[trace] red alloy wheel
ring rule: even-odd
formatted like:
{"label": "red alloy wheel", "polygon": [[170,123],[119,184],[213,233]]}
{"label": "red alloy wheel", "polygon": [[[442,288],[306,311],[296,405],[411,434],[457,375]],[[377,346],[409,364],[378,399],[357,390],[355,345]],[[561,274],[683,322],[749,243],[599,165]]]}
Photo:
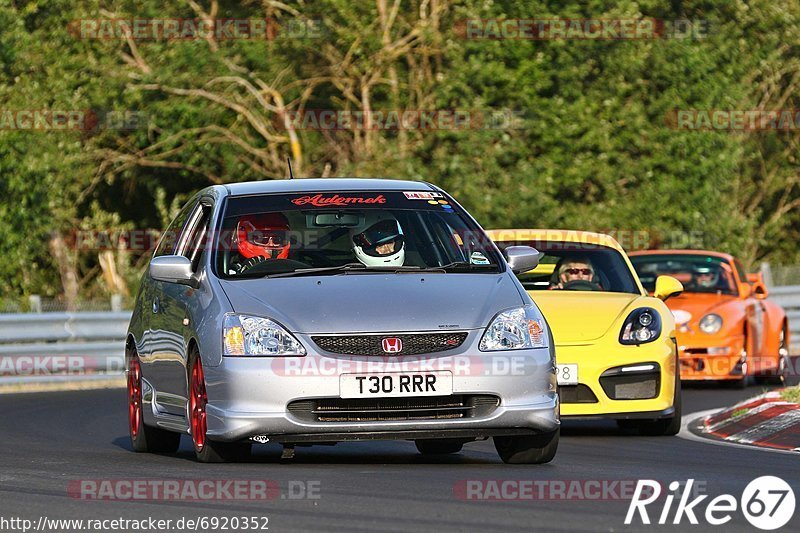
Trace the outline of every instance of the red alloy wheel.
{"label": "red alloy wheel", "polygon": [[127,383],[128,388],[129,404],[129,424],[131,437],[135,439],[138,435],[142,417],[142,400],[141,377],[141,369],[138,357],[134,356],[130,358]]}
{"label": "red alloy wheel", "polygon": [[196,450],[201,451],[205,444],[207,424],[206,423],[206,410],[207,398],[205,386],[204,375],[200,359],[198,356],[195,360],[191,375],[190,410],[192,437]]}

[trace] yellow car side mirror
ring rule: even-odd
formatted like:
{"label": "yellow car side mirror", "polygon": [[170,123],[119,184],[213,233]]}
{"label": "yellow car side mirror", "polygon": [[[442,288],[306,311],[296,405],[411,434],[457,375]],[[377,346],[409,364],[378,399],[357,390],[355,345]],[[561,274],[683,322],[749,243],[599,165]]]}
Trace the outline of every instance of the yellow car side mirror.
{"label": "yellow car side mirror", "polygon": [[665,275],[660,275],[656,280],[654,296],[655,297],[664,301],[671,297],[676,296],[683,292],[684,288],[681,282],[673,277]]}

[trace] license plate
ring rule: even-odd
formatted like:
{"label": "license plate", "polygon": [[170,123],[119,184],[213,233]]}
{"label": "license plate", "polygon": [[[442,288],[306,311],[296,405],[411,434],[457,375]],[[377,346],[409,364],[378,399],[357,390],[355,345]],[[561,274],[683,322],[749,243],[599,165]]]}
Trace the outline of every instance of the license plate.
{"label": "license plate", "polygon": [[452,373],[448,371],[435,371],[433,372],[402,373],[362,374],[345,374],[340,376],[340,396],[344,398],[375,397],[426,396],[452,395]]}
{"label": "license plate", "polygon": [[559,364],[557,367],[557,381],[559,385],[578,385],[578,364]]}

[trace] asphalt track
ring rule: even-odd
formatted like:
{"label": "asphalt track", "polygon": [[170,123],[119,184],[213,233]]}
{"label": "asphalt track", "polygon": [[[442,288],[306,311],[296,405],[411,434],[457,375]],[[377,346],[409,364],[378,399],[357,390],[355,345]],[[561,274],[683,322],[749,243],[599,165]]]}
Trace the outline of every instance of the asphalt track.
{"label": "asphalt track", "polygon": [[[600,531],[693,530],[756,531],[738,510],[725,526],[689,525],[685,517],[680,525],[623,525],[630,499],[572,499],[503,501],[459,499],[466,480],[531,480],[552,482],[658,480],[666,487],[673,480],[695,479],[710,499],[725,492],[739,499],[745,486],[756,477],[775,474],[789,482],[800,500],[800,455],[712,444],[675,437],[645,437],[621,434],[612,422],[564,422],[559,452],[553,464],[537,466],[503,465],[490,441],[469,443],[460,454],[435,458],[419,456],[412,442],[367,442],[298,448],[295,459],[281,462],[278,445],[255,446],[253,459],[246,463],[211,465],[196,464],[188,437],[184,437],[178,455],[153,455],[132,453],[127,434],[127,411],[123,389],[0,396],[0,529],[4,519],[77,519],[165,519],[256,516],[268,517],[269,531]],[[162,500],[82,500],[68,491],[78,480],[141,480],[272,480],[280,486],[281,495],[269,500],[166,501]],[[687,387],[684,391],[684,414],[725,406],[761,392],[760,386],[741,390],[712,387]],[[800,508],[784,530],[799,530]],[[312,491],[315,498],[293,499],[302,492],[300,486]],[[663,498],[649,515],[656,522],[663,506]]]}

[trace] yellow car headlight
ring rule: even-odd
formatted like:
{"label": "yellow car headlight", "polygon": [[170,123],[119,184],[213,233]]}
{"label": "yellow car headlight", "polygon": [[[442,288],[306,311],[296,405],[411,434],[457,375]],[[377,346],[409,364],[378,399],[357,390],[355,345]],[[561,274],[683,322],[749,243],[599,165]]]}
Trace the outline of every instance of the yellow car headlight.
{"label": "yellow car headlight", "polygon": [[657,339],[661,334],[662,325],[659,313],[653,308],[646,307],[637,309],[630,313],[624,322],[620,333],[619,342],[625,345],[636,345],[651,342]]}

